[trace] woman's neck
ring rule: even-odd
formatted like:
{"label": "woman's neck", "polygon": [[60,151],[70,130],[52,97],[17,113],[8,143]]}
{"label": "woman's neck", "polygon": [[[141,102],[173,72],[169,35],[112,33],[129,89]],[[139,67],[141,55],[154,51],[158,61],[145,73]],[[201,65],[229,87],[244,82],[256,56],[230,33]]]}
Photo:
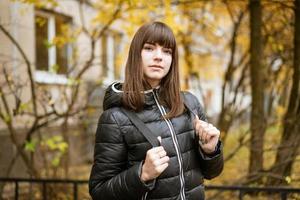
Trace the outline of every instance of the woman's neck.
{"label": "woman's neck", "polygon": [[153,89],[157,88],[158,86],[159,88],[160,82],[159,80],[147,80],[148,85],[147,83],[147,85]]}

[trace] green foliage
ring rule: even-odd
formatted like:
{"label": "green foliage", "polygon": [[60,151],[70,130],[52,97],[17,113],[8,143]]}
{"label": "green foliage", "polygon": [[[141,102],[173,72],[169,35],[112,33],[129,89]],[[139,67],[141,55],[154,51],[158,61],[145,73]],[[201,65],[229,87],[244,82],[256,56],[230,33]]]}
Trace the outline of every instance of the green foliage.
{"label": "green foliage", "polygon": [[30,141],[26,141],[25,144],[25,150],[29,152],[35,152],[38,142],[36,139],[31,139]]}
{"label": "green foliage", "polygon": [[60,161],[61,155],[59,155],[55,156],[52,160],[51,163],[53,167],[58,167],[60,163]]}
{"label": "green foliage", "polygon": [[44,40],[43,43],[44,44],[46,48],[50,48],[54,46],[54,44],[47,40]]}
{"label": "green foliage", "polygon": [[50,72],[53,73],[57,73],[59,70],[60,66],[57,64],[55,64],[50,67]]}
{"label": "green foliage", "polygon": [[45,18],[40,17],[36,16],[35,19],[36,24],[40,27],[45,26],[47,21],[46,22]]}
{"label": "green foliage", "polygon": [[10,123],[12,119],[11,118],[9,115],[5,114],[4,114],[3,118],[4,116],[4,120],[6,123]]}
{"label": "green foliage", "polygon": [[28,110],[29,106],[29,105],[28,101],[27,103],[23,102],[20,104],[19,111],[20,112],[22,112]]}
{"label": "green foliage", "polygon": [[81,82],[80,79],[70,78],[72,77],[68,78],[67,83],[68,86],[72,86],[77,85]]}
{"label": "green foliage", "polygon": [[40,143],[42,144],[40,145],[44,146],[49,149],[53,156],[50,162],[53,167],[59,167],[61,159],[66,152],[68,148],[68,146],[67,142],[64,141],[62,136],[61,135],[57,135],[48,138]]}
{"label": "green foliage", "polygon": [[42,144],[47,146],[51,150],[57,150],[63,153],[67,150],[68,146],[68,144],[64,141],[62,136],[58,135],[56,136],[54,136],[47,139]]}

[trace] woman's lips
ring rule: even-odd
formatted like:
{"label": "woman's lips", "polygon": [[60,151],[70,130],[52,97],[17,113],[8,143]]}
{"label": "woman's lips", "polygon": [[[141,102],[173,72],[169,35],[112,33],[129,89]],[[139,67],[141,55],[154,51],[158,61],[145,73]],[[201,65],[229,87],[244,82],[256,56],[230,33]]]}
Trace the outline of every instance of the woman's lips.
{"label": "woman's lips", "polygon": [[163,67],[159,65],[152,65],[149,67],[159,69],[163,69]]}

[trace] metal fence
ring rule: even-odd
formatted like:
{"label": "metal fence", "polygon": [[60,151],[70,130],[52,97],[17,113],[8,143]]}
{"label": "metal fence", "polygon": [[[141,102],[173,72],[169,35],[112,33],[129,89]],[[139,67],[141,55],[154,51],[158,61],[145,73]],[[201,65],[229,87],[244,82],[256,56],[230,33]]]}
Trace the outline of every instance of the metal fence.
{"label": "metal fence", "polygon": [[300,194],[300,188],[282,187],[262,187],[242,186],[214,186],[210,185],[212,186],[207,186],[205,187],[206,191],[211,190],[216,190],[221,192],[224,191],[237,191],[239,200],[243,200],[245,194],[261,193],[262,192],[270,194],[280,194],[280,199],[283,200],[287,200],[289,194],[297,193]]}
{"label": "metal fence", "polygon": [[73,189],[72,191],[72,195],[74,200],[78,200],[78,186],[81,185],[86,185],[88,184],[88,180],[81,180],[55,179],[35,179],[17,178],[0,178],[0,184],[1,182],[8,183],[14,183],[15,187],[14,188],[14,199],[17,200],[19,199],[20,195],[20,183],[36,183],[41,185],[42,187],[42,192],[41,190],[43,200],[47,200],[47,185],[52,184],[57,184],[72,185]]}
{"label": "metal fence", "polygon": [[[37,179],[15,178],[0,178],[0,183],[14,183],[15,187],[14,188],[14,200],[18,200],[20,195],[19,188],[20,183],[36,183],[42,185],[42,192],[41,190],[43,200],[47,200],[47,185],[52,184],[59,184],[72,185],[73,189],[72,190],[72,195],[74,200],[78,200],[78,185],[87,185],[89,180],[69,180],[63,179],[65,180],[59,179]],[[216,186],[210,185],[205,187],[206,191],[210,191],[212,190],[221,192],[228,191],[234,191],[238,192],[238,196],[239,200],[243,200],[245,194],[262,192],[275,194],[274,193],[280,194],[281,200],[287,200],[289,194],[296,193],[300,194],[300,188],[282,187],[262,187],[240,186]]]}

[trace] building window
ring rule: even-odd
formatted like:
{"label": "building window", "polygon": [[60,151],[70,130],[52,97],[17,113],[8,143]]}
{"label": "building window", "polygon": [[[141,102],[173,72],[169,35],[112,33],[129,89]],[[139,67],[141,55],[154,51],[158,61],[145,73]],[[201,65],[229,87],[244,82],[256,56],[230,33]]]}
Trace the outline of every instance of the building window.
{"label": "building window", "polygon": [[72,50],[70,43],[66,43],[60,42],[55,43],[55,38],[61,37],[63,34],[63,27],[66,26],[71,25],[72,20],[70,17],[45,10],[36,10],[35,15],[35,21],[36,55],[36,69],[40,71],[53,72],[59,74],[66,74],[69,66]]}
{"label": "building window", "polygon": [[109,47],[108,46],[108,35],[106,34],[102,36],[101,41],[101,49],[102,53],[101,55],[102,71],[102,75],[103,77],[107,77],[108,75],[108,52],[107,52]]}
{"label": "building window", "polygon": [[101,57],[102,77],[103,77],[108,80],[106,81],[111,81],[116,79],[120,79],[120,66],[118,66],[117,57],[120,52],[121,45],[120,47],[122,35],[118,33],[112,31],[108,31],[102,36],[101,41]]}

